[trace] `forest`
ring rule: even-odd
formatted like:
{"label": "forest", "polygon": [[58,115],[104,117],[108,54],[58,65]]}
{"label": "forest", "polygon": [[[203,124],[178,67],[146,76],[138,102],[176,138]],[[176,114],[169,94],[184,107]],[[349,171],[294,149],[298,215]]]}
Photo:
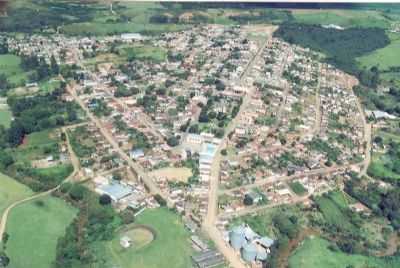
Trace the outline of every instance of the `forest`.
{"label": "forest", "polygon": [[365,86],[376,87],[379,80],[377,67],[373,67],[369,70],[365,69],[360,70],[357,66],[355,58],[364,55],[377,49],[387,46],[391,41],[383,29],[377,28],[350,28],[342,30],[327,28],[317,25],[310,25],[295,23],[283,23],[274,34],[275,37],[278,37],[292,44],[296,44],[305,47],[324,53],[327,56],[326,61],[343,70],[349,73],[356,75]]}

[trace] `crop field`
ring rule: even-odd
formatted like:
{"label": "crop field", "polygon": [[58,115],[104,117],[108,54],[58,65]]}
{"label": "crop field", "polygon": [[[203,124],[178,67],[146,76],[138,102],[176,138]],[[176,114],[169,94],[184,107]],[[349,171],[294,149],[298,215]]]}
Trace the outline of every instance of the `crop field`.
{"label": "crop field", "polygon": [[107,244],[108,253],[112,259],[111,263],[120,267],[129,268],[151,268],[164,267],[167,260],[169,268],[184,268],[191,267],[191,259],[190,261],[191,248],[188,240],[189,236],[179,216],[165,208],[147,209],[135,219],[135,224],[148,226],[153,229],[156,233],[154,240],[137,249],[133,246],[124,250],[116,250],[116,245],[119,245],[119,236]]}
{"label": "crop field", "polygon": [[304,241],[294,252],[289,259],[289,268],[307,267],[308,268],[319,268],[323,267],[325,268],[352,267],[356,268],[375,267],[379,267],[392,268],[399,267],[400,263],[400,257],[379,258],[371,256],[357,255],[346,254],[340,251],[333,251],[327,247],[331,244],[327,241],[319,237],[310,237]]}
{"label": "crop field", "polygon": [[5,74],[9,82],[15,85],[19,85],[23,84],[24,81],[27,81],[27,73],[24,72],[19,65],[21,61],[20,57],[10,54],[3,54],[5,55],[0,55],[0,74]]}
{"label": "crop field", "polygon": [[322,25],[334,24],[343,27],[371,27],[388,28],[390,25],[390,20],[383,16],[381,11],[377,11],[355,10],[312,10],[304,10],[301,9],[297,10],[292,10],[292,14],[294,18],[297,22],[312,24],[324,24]]}
{"label": "crop field", "polygon": [[390,44],[383,48],[374,51],[368,54],[356,59],[361,67],[370,68],[377,65],[380,70],[387,70],[391,67],[395,67],[400,66],[400,34],[389,34],[390,40]]}
{"label": "crop field", "polygon": [[11,259],[9,267],[16,268],[36,267],[45,268],[52,268],[52,263],[55,259],[57,242],[58,238],[64,235],[66,227],[71,223],[77,212],[77,210],[66,203],[62,200],[50,196],[34,200],[16,207],[10,212],[9,219],[7,226],[7,232],[10,236],[7,246],[6,253]]}
{"label": "crop field", "polygon": [[23,199],[32,195],[32,191],[29,188],[13,179],[1,173],[0,174],[0,186],[1,184],[0,191],[0,216],[1,216],[6,208],[10,205],[15,202]]}

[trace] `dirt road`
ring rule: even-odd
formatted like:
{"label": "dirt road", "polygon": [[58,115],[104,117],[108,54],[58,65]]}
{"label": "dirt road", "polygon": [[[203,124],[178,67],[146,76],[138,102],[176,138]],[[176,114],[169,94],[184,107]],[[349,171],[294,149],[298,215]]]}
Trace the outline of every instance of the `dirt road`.
{"label": "dirt road", "polygon": [[89,109],[84,103],[77,95],[73,87],[68,84],[67,86],[67,90],[74,99],[85,112],[90,121],[94,123],[104,137],[113,148],[128,165],[128,166],[134,170],[140,180],[142,180],[147,187],[150,193],[154,194],[158,194],[166,200],[168,200],[167,196],[160,190],[158,186],[147,174],[141,166],[133,161],[120,147],[113,137],[103,125],[99,119],[93,115]]}

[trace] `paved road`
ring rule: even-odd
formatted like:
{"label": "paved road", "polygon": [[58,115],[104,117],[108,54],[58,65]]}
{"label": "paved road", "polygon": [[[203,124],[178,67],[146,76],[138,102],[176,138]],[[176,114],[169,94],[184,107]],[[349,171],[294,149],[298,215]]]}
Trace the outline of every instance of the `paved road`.
{"label": "paved road", "polygon": [[99,119],[95,116],[92,113],[89,109],[84,103],[77,95],[75,91],[71,85],[67,85],[67,90],[74,99],[86,113],[90,121],[94,123],[101,133],[113,148],[128,165],[128,166],[134,170],[137,175],[144,183],[148,189],[151,194],[157,194],[161,196],[166,200],[168,200],[167,196],[162,192],[158,186],[147,174],[141,166],[133,161],[119,146],[112,135],[103,125]]}

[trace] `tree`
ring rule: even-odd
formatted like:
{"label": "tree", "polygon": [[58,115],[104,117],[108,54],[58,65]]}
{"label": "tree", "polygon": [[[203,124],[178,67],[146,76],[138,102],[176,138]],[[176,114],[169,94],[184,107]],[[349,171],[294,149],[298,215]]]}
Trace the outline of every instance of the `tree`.
{"label": "tree", "polygon": [[9,265],[10,261],[9,257],[4,253],[6,252],[0,252],[0,267],[7,267]]}
{"label": "tree", "polygon": [[243,202],[245,206],[249,206],[253,205],[253,200],[250,195],[246,194],[244,198]]}
{"label": "tree", "polygon": [[167,204],[166,200],[160,195],[158,194],[157,193],[154,197],[157,202],[160,206],[166,206]]}
{"label": "tree", "polygon": [[174,147],[178,145],[179,145],[179,140],[176,136],[172,136],[167,139],[167,144],[172,147]]}
{"label": "tree", "polygon": [[99,198],[99,203],[104,206],[107,205],[111,204],[111,200],[112,201],[110,196],[106,194],[102,194]]}
{"label": "tree", "polygon": [[73,184],[69,192],[70,197],[76,201],[79,201],[83,199],[86,193],[86,188],[83,186],[79,184]]}
{"label": "tree", "polygon": [[50,60],[51,62],[50,64],[52,73],[55,75],[58,75],[60,71],[59,66],[54,56],[55,55],[52,55]]}

